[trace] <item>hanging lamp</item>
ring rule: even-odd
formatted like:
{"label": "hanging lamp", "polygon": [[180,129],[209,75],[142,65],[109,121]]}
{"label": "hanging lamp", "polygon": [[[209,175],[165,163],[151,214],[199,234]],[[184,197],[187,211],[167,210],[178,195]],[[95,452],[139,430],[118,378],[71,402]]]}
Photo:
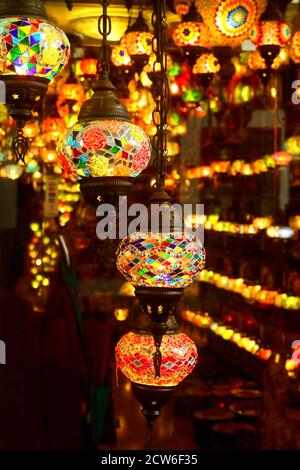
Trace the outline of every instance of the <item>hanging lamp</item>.
{"label": "hanging lamp", "polygon": [[267,67],[272,67],[273,62],[280,52],[280,48],[285,46],[289,41],[291,37],[291,32],[289,26],[283,21],[282,14],[278,6],[274,2],[270,2],[265,12],[261,16],[259,22],[254,25],[250,33],[249,38],[257,47],[266,63]]}
{"label": "hanging lamp", "polygon": [[68,132],[62,144],[58,148],[59,158],[63,167],[70,175],[79,180],[81,192],[88,203],[97,206],[101,200],[115,203],[117,198],[128,193],[135,177],[147,166],[151,153],[150,140],[141,128],[131,123],[129,114],[125,106],[117,97],[115,93],[115,88],[109,80],[109,67],[107,38],[111,30],[111,21],[107,13],[109,0],[102,0],[103,15],[99,19],[99,33],[103,38],[101,63],[99,63],[99,78],[94,87],[94,95],[84,103],[79,113],[78,121]]}
{"label": "hanging lamp", "polygon": [[150,31],[148,26],[143,16],[142,10],[140,10],[137,20],[130,26],[127,29],[122,39],[121,43],[125,44],[128,54],[129,54],[137,72],[139,75],[141,73],[143,68],[147,63],[152,50],[152,41],[153,35]]}
{"label": "hanging lamp", "polygon": [[16,120],[18,129],[17,136],[13,139],[12,146],[17,162],[22,160],[25,164],[25,156],[29,146],[29,142],[23,134],[22,128],[31,117],[32,111],[43,99],[47,91],[49,82],[66,66],[70,53],[70,45],[65,33],[47,20],[47,14],[43,5],[39,0],[19,0],[18,2],[11,0],[0,1],[0,76],[5,85],[6,99],[10,115]]}
{"label": "hanging lamp", "polygon": [[[116,348],[117,367],[131,380],[134,394],[143,407],[143,412],[151,434],[154,420],[159,416],[161,407],[168,401],[177,384],[189,374],[197,362],[197,354],[195,346],[190,339],[180,333],[173,315],[186,286],[190,284],[204,266],[205,254],[201,243],[194,234],[186,233],[182,226],[182,222],[175,211],[170,221],[160,220],[145,233],[139,232],[128,235],[119,246],[117,254],[117,267],[126,279],[133,284],[141,309],[141,313],[134,332],[130,333],[121,339]],[[160,77],[155,82],[154,93],[156,101],[156,107],[153,113],[153,119],[157,132],[153,139],[153,145],[156,155],[156,184],[148,209],[148,223],[153,220],[155,205],[168,209],[171,205],[171,199],[165,190],[165,182],[167,151],[167,126],[169,95],[166,46],[167,37],[165,5],[165,0],[155,0],[152,21],[157,38],[153,43],[153,50],[156,54],[155,70],[159,70]],[[166,358],[170,356],[169,371]],[[134,364],[134,356],[139,358]]]}
{"label": "hanging lamp", "polygon": [[202,17],[199,12],[198,12],[194,3],[192,3],[189,12],[183,16],[181,23],[176,26],[173,33],[172,38],[176,46],[181,48],[191,67],[193,67],[197,58],[210,47],[211,35],[209,28],[203,21]]}

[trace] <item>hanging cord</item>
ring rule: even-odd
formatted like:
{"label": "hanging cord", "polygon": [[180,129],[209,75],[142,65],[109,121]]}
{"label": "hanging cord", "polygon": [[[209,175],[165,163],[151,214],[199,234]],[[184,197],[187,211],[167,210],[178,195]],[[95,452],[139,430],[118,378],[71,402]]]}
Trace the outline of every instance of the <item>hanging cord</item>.
{"label": "hanging cord", "polygon": [[100,59],[98,63],[97,71],[100,75],[102,73],[109,74],[110,70],[109,58],[110,48],[107,42],[107,38],[111,32],[111,19],[108,15],[108,5],[110,4],[110,0],[100,0],[100,4],[102,7],[102,14],[98,19],[98,31],[102,39],[102,44],[100,50]]}
{"label": "hanging cord", "polygon": [[167,159],[168,155],[167,150],[167,119],[169,107],[169,87],[167,71],[167,29],[166,0],[153,0],[153,4],[154,10],[152,16],[152,24],[155,34],[152,40],[152,50],[156,56],[156,59],[153,66],[153,70],[157,76],[154,88],[154,98],[156,103],[156,107],[152,114],[153,122],[156,128],[156,134],[153,138],[153,146],[156,156],[156,190],[163,190],[165,187],[165,182]]}

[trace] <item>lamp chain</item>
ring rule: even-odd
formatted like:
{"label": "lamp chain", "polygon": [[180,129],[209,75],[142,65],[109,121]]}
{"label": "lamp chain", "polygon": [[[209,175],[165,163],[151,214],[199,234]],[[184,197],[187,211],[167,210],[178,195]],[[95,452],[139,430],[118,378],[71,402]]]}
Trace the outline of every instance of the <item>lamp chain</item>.
{"label": "lamp chain", "polygon": [[167,160],[167,120],[169,104],[169,87],[167,71],[167,29],[166,0],[153,0],[153,4],[154,10],[152,16],[152,23],[155,33],[152,42],[152,50],[157,57],[153,65],[153,71],[157,76],[154,87],[154,95],[156,106],[152,114],[153,122],[156,127],[156,134],[153,138],[153,145],[156,155],[156,190],[164,189]]}
{"label": "lamp chain", "polygon": [[102,45],[100,49],[100,59],[98,63],[98,73],[109,73],[110,69],[109,58],[109,47],[107,43],[107,37],[110,35],[112,27],[111,26],[111,19],[108,14],[108,5],[110,4],[110,0],[100,0],[100,4],[102,7],[102,14],[98,19],[98,31],[102,39]]}

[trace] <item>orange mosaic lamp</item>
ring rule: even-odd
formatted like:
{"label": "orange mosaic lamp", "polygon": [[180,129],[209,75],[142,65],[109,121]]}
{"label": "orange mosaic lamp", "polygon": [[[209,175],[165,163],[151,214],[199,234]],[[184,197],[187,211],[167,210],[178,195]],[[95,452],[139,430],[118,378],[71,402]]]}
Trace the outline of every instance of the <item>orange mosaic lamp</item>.
{"label": "orange mosaic lamp", "polygon": [[290,50],[290,56],[294,63],[298,64],[299,62],[300,64],[300,31],[296,31],[292,38]]}
{"label": "orange mosaic lamp", "polygon": [[188,14],[192,3],[192,0],[173,0],[173,9],[176,14],[182,16]]}
{"label": "orange mosaic lamp", "polygon": [[248,60],[248,65],[250,69],[256,71],[258,76],[264,85],[267,85],[271,77],[273,71],[279,69],[283,63],[283,59],[280,54],[276,57],[271,66],[272,67],[267,67],[266,61],[261,55],[260,50],[255,50],[257,51],[250,52]]}
{"label": "orange mosaic lamp", "polygon": [[183,17],[183,21],[175,27],[172,38],[176,46],[182,48],[183,52],[187,58],[191,66],[193,66],[198,56],[210,46],[211,34],[207,25],[203,21],[194,4],[193,3],[188,14]]}
{"label": "orange mosaic lamp", "polygon": [[260,21],[255,24],[252,29],[249,36],[250,40],[257,46],[268,67],[270,67],[280,51],[280,48],[285,46],[291,40],[291,31],[288,25],[282,21],[282,15],[278,8],[271,4],[270,3],[265,13],[261,16]]}
{"label": "orange mosaic lamp", "polygon": [[205,87],[210,83],[213,78],[214,74],[218,73],[221,68],[220,64],[218,60],[212,52],[207,52],[200,55],[196,61],[195,65],[194,65],[192,70],[192,74],[198,78],[201,84]]}
{"label": "orange mosaic lamp", "polygon": [[195,3],[198,10],[209,29],[212,40],[212,46],[229,46],[234,47],[239,46],[242,42],[249,34],[253,26],[258,20],[267,5],[267,0],[196,0]]}
{"label": "orange mosaic lamp", "polygon": [[142,12],[140,12],[138,17],[136,21],[128,28],[122,40],[122,44],[125,44],[127,51],[130,56],[133,63],[139,75],[146,64],[152,51],[152,44],[153,34],[149,30],[149,28],[144,19]]}

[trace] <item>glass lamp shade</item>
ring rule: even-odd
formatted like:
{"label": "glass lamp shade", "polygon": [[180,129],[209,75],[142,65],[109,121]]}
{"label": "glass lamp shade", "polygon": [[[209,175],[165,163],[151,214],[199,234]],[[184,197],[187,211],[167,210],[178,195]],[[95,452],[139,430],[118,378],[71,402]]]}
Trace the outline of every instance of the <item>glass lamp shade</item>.
{"label": "glass lamp shade", "polygon": [[135,233],[123,239],[119,246],[117,254],[117,267],[124,277],[136,287],[153,287],[184,288],[193,282],[205,265],[205,252],[203,246],[196,236],[189,233],[150,233]]}
{"label": "glass lamp shade", "polygon": [[193,75],[194,74],[203,74],[212,73],[214,74],[220,71],[221,68],[218,59],[211,53],[203,53],[197,60],[192,70]]}
{"label": "glass lamp shade", "polygon": [[129,55],[127,50],[125,44],[121,44],[117,46],[116,46],[112,49],[111,60],[113,64],[117,67],[125,66],[129,66],[132,65],[130,55]]}
{"label": "glass lamp shade", "polygon": [[290,56],[294,63],[298,64],[299,62],[300,64],[300,31],[298,31],[293,35],[290,50]]}
{"label": "glass lamp shade", "polygon": [[195,4],[204,21],[209,28],[211,37],[213,37],[213,46],[222,46],[226,45],[234,47],[242,43],[243,40],[247,38],[252,27],[257,21],[267,4],[267,0],[196,0]]}
{"label": "glass lamp shade", "polygon": [[94,58],[84,58],[77,62],[75,66],[75,71],[76,75],[86,77],[94,77],[97,75],[97,71],[98,59]]}
{"label": "glass lamp shade", "polygon": [[43,133],[47,135],[47,140],[56,140],[65,129],[66,126],[64,121],[61,117],[55,116],[57,117],[47,117],[43,122],[42,127]]}
{"label": "glass lamp shade", "polygon": [[34,18],[30,18],[18,16],[16,17],[0,18],[0,73],[4,75],[12,75],[36,77],[40,77],[51,80],[66,66],[70,55],[70,45],[68,39],[62,30],[51,24],[46,19]]}
{"label": "glass lamp shade", "polygon": [[268,46],[272,45],[282,47],[287,44],[291,37],[291,31],[288,25],[283,22],[270,20],[260,22],[254,25],[250,33],[249,37],[253,43],[257,46]]}
{"label": "glass lamp shade", "polygon": [[115,353],[116,357],[116,365],[130,381],[142,385],[162,387],[175,387],[192,372],[197,362],[198,356],[196,347],[192,340],[183,333],[169,334],[163,336],[160,347],[162,358],[160,369],[160,376],[156,376],[155,371],[153,358],[156,350],[154,340],[152,335],[129,332],[121,338],[116,347]]}
{"label": "glass lamp shade", "polygon": [[15,180],[19,179],[23,172],[23,168],[25,168],[19,165],[15,164],[7,164],[9,165],[5,165],[1,170],[1,176],[8,179]]}
{"label": "glass lamp shade", "polygon": [[124,38],[124,43],[128,52],[132,56],[146,55],[149,56],[152,51],[152,42],[153,34],[148,31],[131,31],[127,32]]}
{"label": "glass lamp shade", "polygon": [[60,162],[66,174],[75,178],[114,176],[136,177],[147,165],[151,155],[150,140],[143,130],[130,122],[118,120],[98,120],[100,121],[80,122],[76,123],[67,133],[62,144],[58,146],[58,153]]}
{"label": "glass lamp shade", "polygon": [[173,0],[173,7],[176,14],[182,16],[188,14],[189,11],[191,6],[192,0]]}
{"label": "glass lamp shade", "polygon": [[[259,50],[255,50],[257,51],[254,51],[249,54],[248,63],[249,68],[253,70],[266,70],[267,66],[265,60],[261,55]],[[283,63],[283,59],[281,55],[279,54],[274,60],[271,66],[272,69],[275,70],[279,69],[280,67]]]}
{"label": "glass lamp shade", "polygon": [[174,42],[176,46],[181,47],[193,46],[202,47],[209,47],[210,45],[211,34],[208,27],[204,22],[198,21],[188,21],[179,24],[175,29],[172,37]]}

